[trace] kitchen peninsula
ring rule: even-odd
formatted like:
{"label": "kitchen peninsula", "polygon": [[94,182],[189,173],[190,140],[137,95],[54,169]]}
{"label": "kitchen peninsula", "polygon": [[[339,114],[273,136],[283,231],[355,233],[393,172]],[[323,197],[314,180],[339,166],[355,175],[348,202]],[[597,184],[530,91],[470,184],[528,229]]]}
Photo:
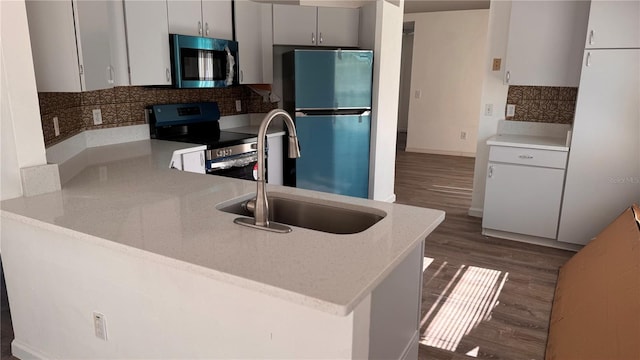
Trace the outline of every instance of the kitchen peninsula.
{"label": "kitchen peninsula", "polygon": [[372,209],[387,216],[371,227],[357,234],[336,235],[296,227],[286,235],[237,226],[232,220],[238,216],[217,209],[255,192],[255,182],[178,171],[167,168],[172,152],[186,144],[154,140],[141,141],[87,149],[73,159],[77,173],[57,192],[2,201],[2,254],[15,335],[12,350],[20,358],[417,358],[418,332],[424,238],[444,219],[444,212],[278,186],[267,186],[267,190],[285,195],[311,197],[316,203],[338,202],[345,208],[360,210]]}

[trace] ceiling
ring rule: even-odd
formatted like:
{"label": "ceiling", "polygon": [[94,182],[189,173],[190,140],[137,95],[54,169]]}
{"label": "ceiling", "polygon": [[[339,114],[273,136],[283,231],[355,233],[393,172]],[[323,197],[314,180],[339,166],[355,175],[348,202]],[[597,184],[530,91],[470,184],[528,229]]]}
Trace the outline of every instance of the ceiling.
{"label": "ceiling", "polygon": [[405,0],[404,7],[404,12],[407,13],[433,12],[440,11],[467,10],[478,9],[489,9],[490,0]]}

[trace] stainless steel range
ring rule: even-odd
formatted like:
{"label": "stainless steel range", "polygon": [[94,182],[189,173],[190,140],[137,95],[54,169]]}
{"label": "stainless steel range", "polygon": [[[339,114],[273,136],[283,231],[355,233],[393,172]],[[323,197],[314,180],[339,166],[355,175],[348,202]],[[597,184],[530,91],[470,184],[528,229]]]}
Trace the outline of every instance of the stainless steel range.
{"label": "stainless steel range", "polygon": [[150,136],[154,139],[182,142],[195,145],[175,152],[171,160],[170,167],[182,170],[252,180],[256,179],[255,169],[257,161],[257,137],[252,134],[247,134],[221,131],[219,124],[220,112],[216,102],[203,102],[199,103],[153,105],[147,108],[149,115]]}

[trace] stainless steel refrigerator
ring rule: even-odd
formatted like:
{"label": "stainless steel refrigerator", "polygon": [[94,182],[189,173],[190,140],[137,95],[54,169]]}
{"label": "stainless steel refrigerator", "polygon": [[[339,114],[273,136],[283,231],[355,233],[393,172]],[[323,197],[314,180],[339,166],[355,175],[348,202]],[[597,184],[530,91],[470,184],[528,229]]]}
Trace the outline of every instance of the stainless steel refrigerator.
{"label": "stainless steel refrigerator", "polygon": [[370,132],[371,124],[371,99],[373,64],[373,52],[366,50],[294,50],[283,55],[283,97],[285,109],[294,116],[302,157],[288,163],[288,184],[302,188],[365,198],[368,198]]}

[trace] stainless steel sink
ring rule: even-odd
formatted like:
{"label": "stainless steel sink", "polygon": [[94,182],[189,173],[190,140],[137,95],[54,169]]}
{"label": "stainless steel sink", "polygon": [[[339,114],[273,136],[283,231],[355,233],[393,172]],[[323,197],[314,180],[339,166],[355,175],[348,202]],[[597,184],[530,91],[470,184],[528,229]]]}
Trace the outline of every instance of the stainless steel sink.
{"label": "stainless steel sink", "polygon": [[[317,199],[274,193],[268,193],[267,198],[269,213],[269,221],[334,234],[352,234],[362,232],[375,224],[386,216],[385,212],[381,210],[359,206],[354,206],[323,200],[319,204]],[[232,203],[222,204],[218,210],[248,217],[253,217],[253,198],[247,200],[246,198]]]}

